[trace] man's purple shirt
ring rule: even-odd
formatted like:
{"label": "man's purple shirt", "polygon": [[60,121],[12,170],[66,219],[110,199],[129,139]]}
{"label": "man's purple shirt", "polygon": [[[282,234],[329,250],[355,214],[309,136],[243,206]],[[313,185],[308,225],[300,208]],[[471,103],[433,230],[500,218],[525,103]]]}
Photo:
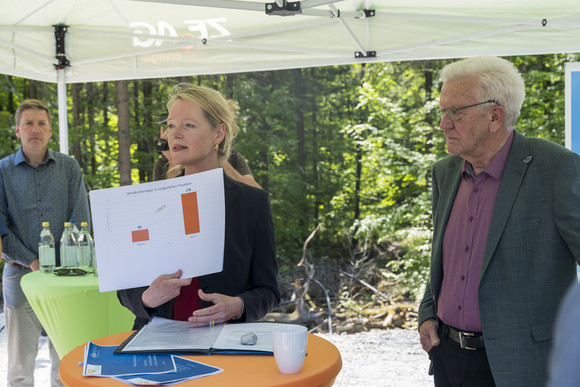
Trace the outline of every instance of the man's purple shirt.
{"label": "man's purple shirt", "polygon": [[478,298],[478,288],[488,231],[498,191],[513,138],[513,131],[508,140],[489,164],[482,172],[475,176],[472,167],[468,162],[464,163],[461,181],[445,231],[443,243],[443,279],[440,294],[438,298],[438,316],[446,324],[461,330],[476,332],[481,332],[481,325]]}

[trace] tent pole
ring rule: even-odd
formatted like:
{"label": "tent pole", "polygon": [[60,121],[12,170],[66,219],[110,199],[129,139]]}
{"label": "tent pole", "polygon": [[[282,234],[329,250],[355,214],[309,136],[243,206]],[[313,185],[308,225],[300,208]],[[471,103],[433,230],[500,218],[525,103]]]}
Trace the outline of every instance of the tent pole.
{"label": "tent pole", "polygon": [[69,154],[68,140],[68,122],[67,99],[66,79],[65,68],[57,70],[57,82],[58,86],[57,90],[58,98],[59,126],[59,134],[60,152],[64,154]]}
{"label": "tent pole", "polygon": [[65,47],[65,38],[69,27],[63,24],[53,25],[56,48],[56,58],[59,63],[54,65],[57,73],[57,87],[59,119],[59,134],[60,152],[67,155],[69,154],[68,139],[68,120],[66,82],[66,67],[70,66],[70,62],[66,56]]}

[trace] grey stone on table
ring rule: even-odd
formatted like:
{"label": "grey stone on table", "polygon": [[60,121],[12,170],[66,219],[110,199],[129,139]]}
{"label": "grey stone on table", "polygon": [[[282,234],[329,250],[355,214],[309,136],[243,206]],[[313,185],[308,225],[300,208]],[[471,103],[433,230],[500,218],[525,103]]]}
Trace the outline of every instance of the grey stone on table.
{"label": "grey stone on table", "polygon": [[257,343],[258,337],[255,333],[251,332],[249,333],[247,333],[241,336],[240,341],[241,344],[244,345],[254,345]]}

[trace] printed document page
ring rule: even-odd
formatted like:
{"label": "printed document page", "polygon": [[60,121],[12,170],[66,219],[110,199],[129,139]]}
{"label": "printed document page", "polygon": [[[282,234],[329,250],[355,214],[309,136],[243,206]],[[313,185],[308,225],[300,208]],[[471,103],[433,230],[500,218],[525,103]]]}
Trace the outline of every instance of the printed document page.
{"label": "printed document page", "polygon": [[[263,322],[231,324],[222,324],[210,327],[189,328],[189,321],[176,321],[155,316],[150,322],[120,346],[116,353],[153,352],[214,352],[273,353],[272,334],[274,327],[289,324]],[[241,344],[241,337],[249,333],[254,333],[258,339],[254,345]]]}
{"label": "printed document page", "polygon": [[182,279],[220,272],[223,268],[223,258],[225,227],[225,212],[223,170],[218,168],[213,170],[156,182],[90,191],[90,199],[98,273],[99,289],[103,292],[150,285],[160,274],[172,274],[180,268],[183,272]]}
{"label": "printed document page", "polygon": [[156,351],[165,352],[173,350],[179,351],[192,350],[210,350],[224,326],[223,324],[210,327],[189,328],[189,321],[180,321],[167,319],[158,317],[154,317],[147,325],[137,332],[130,342],[125,344],[124,351]]}
{"label": "printed document page", "polygon": [[[229,324],[225,326],[213,346],[214,350],[260,351],[267,352],[273,352],[272,333],[275,326],[285,324],[261,322],[256,323]],[[251,346],[241,344],[240,338],[247,333],[254,333],[257,337],[257,343]]]}

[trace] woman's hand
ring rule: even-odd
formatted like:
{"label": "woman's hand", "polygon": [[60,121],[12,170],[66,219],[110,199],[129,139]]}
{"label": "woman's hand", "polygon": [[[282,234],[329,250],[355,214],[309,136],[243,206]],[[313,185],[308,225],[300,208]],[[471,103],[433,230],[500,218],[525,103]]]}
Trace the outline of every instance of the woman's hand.
{"label": "woman's hand", "polygon": [[181,287],[189,285],[193,278],[180,279],[183,271],[179,270],[172,274],[161,275],[155,279],[149,287],[142,295],[142,301],[145,306],[151,308],[157,307],[172,299],[176,298],[180,293]]}
{"label": "woman's hand", "polygon": [[198,293],[201,300],[214,303],[214,305],[209,307],[197,310],[193,312],[191,317],[188,318],[191,327],[196,327],[212,325],[223,323],[232,319],[239,317],[242,312],[243,302],[241,298],[228,296],[217,293],[205,293],[199,288]]}

